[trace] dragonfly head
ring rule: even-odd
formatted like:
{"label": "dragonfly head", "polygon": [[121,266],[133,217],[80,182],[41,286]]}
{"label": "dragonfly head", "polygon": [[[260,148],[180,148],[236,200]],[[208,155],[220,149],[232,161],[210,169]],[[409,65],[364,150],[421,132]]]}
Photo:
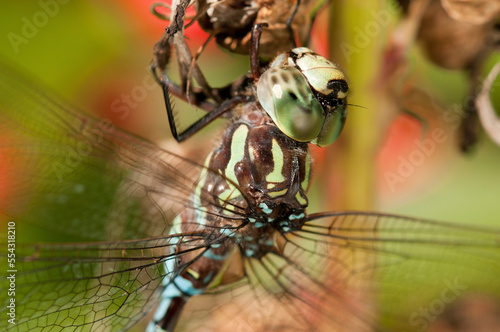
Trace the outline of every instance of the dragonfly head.
{"label": "dragonfly head", "polygon": [[261,105],[281,131],[292,139],[301,142],[311,142],[322,147],[330,144],[338,138],[344,125],[347,114],[347,99],[348,85],[343,71],[334,63],[304,47],[299,47],[277,56],[268,70],[263,73],[257,84],[257,91],[258,99]]}

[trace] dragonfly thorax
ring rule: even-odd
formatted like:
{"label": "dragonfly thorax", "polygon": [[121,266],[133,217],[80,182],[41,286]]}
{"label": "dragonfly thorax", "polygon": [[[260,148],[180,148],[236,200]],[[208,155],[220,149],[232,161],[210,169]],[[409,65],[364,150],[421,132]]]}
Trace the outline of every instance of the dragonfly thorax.
{"label": "dragonfly thorax", "polygon": [[224,133],[220,144],[207,159],[208,168],[213,171],[201,184],[214,195],[225,208],[231,209],[228,204],[244,208],[246,214],[272,222],[281,216],[304,210],[308,205],[306,194],[309,186],[310,168],[310,157],[307,144],[291,139],[280,131],[258,103],[251,103],[243,106],[251,110],[246,109],[241,117],[230,124]]}
{"label": "dragonfly thorax", "polygon": [[[234,112],[240,115],[230,123],[224,133],[220,144],[207,158],[190,203],[194,207],[181,214],[182,231],[205,231],[216,242],[240,245],[244,243],[263,248],[263,241],[270,245],[274,231],[285,232],[300,228],[308,202],[306,194],[309,186],[310,168],[310,156],[307,143],[297,142],[281,132],[257,102],[246,104]],[[256,248],[246,248],[242,251],[257,252]]]}

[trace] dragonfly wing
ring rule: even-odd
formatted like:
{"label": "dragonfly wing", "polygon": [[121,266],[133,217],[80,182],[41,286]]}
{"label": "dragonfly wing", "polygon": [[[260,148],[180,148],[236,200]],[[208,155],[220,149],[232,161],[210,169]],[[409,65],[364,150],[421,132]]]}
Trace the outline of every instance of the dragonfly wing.
{"label": "dragonfly wing", "polygon": [[[290,253],[285,255],[302,274],[302,280],[314,278],[314,282],[300,283],[301,293],[313,297],[313,303],[325,317],[341,324],[359,322],[359,330],[365,330],[362,326],[371,326],[366,330],[412,331],[425,329],[454,300],[471,293],[487,294],[500,300],[500,283],[495,276],[500,272],[500,231],[476,227],[384,214],[357,212],[339,212],[311,215],[302,230],[287,236]],[[430,317],[421,310],[431,312]]]}
{"label": "dragonfly wing", "polygon": [[500,282],[496,276],[500,273],[500,231],[385,214],[353,212],[315,214],[308,217],[302,230],[277,236],[277,245],[280,249],[261,258],[243,258],[245,276],[235,283],[213,289],[211,294],[193,298],[186,308],[186,313],[180,326],[189,331],[202,331],[207,328],[219,331],[284,331],[420,331],[426,328],[455,301],[470,294],[486,294],[500,303]]}
{"label": "dragonfly wing", "polygon": [[[6,242],[1,243],[1,271],[16,270],[16,297],[17,325],[12,326],[3,319],[0,326],[19,331],[52,329],[58,330],[63,328],[92,331],[128,329],[144,316],[157,303],[163,280],[168,281],[173,272],[165,267],[166,263],[185,253],[172,249],[173,241],[185,246],[193,258],[193,252],[201,252],[209,245],[201,235],[170,234],[175,216],[183,209],[197,209],[196,204],[188,204],[197,184],[197,177],[203,166],[161,149],[151,143],[116,128],[109,122],[75,110],[3,65],[0,65],[0,187],[0,222],[15,224],[16,239],[15,262],[13,266],[4,265],[10,253]],[[0,314],[5,315],[11,297],[7,295],[10,284],[7,275],[2,274],[1,295],[2,310]],[[200,188],[197,203],[214,204],[210,194]],[[85,244],[81,241],[99,241]],[[80,242],[80,244],[56,242]]]}
{"label": "dragonfly wing", "polygon": [[193,162],[159,148],[154,144],[118,129],[110,122],[75,110],[34,85],[21,76],[2,65],[0,71],[0,147],[2,191],[0,211],[25,225],[35,225],[43,232],[37,232],[34,240],[40,241],[44,231],[50,234],[47,239],[54,241],[53,232],[73,236],[63,241],[112,240],[138,239],[168,234],[172,220],[183,207],[193,190],[201,167]]}
{"label": "dragonfly wing", "polygon": [[[19,245],[16,250],[15,297],[16,324],[10,324],[5,318],[0,321],[1,330],[23,331],[72,329],[82,331],[115,331],[128,329],[140,320],[157,304],[161,289],[162,280],[168,280],[173,271],[169,271],[166,263],[185,253],[172,254],[171,248],[177,243],[193,243],[192,237],[187,241],[181,236],[171,236],[157,239],[114,242],[67,244]],[[8,275],[2,275],[2,291],[6,294],[11,280],[6,278]],[[2,303],[1,315],[6,316],[10,299],[6,298]],[[6,246],[2,246],[1,259],[7,260]],[[196,251],[198,246],[193,245],[188,248]]]}

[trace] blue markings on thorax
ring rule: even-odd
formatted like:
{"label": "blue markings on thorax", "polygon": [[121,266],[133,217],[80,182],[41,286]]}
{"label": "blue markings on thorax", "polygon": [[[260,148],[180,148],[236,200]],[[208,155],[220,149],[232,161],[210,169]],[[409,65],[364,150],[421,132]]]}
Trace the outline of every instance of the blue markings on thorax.
{"label": "blue markings on thorax", "polygon": [[291,229],[292,224],[291,222],[295,220],[300,220],[306,217],[304,212],[302,212],[298,214],[292,214],[288,216],[288,220],[284,220],[279,222],[278,226],[280,227],[282,231],[287,232],[289,232]]}
{"label": "blue markings on thorax", "polygon": [[288,232],[290,229],[290,223],[287,221],[282,221],[279,223],[279,227],[285,232]]}
{"label": "blue markings on thorax", "polygon": [[[270,214],[273,213],[274,210],[270,208],[269,207],[265,202],[261,202],[258,206],[262,211],[263,213],[267,215],[267,217],[264,219],[268,222],[266,223],[272,223],[274,220],[274,218],[269,217]],[[261,228],[265,226],[265,225],[262,221],[258,221],[256,220],[258,219],[249,217],[248,219],[250,223],[254,224],[254,227],[259,228]]]}
{"label": "blue markings on thorax", "polygon": [[290,220],[299,220],[304,218],[305,217],[305,213],[301,212],[303,213],[297,214],[299,215],[292,214],[287,218]]}
{"label": "blue markings on thorax", "polygon": [[221,235],[225,235],[229,237],[233,237],[237,234],[235,229],[231,226],[228,226],[228,228],[222,227],[219,231]]}
{"label": "blue markings on thorax", "polygon": [[260,228],[264,226],[265,225],[261,222],[255,222],[255,226],[256,228]]}
{"label": "blue markings on thorax", "polygon": [[270,215],[273,211],[274,210],[270,209],[266,203],[263,202],[259,204],[259,208],[261,208],[264,213],[268,215]]}
{"label": "blue markings on thorax", "polygon": [[[267,236],[262,236],[264,237],[259,238],[256,244],[251,242],[247,243],[244,244],[244,248],[243,253],[246,257],[253,257],[257,258],[261,256],[262,254],[270,251],[270,249],[265,247],[271,247],[275,245],[275,241]],[[255,238],[248,236],[244,239],[250,238],[252,241]]]}

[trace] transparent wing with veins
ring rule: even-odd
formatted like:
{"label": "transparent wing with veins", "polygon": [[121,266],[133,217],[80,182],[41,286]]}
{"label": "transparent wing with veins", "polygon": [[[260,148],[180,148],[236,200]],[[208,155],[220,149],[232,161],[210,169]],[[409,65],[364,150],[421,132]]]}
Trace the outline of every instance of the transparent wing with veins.
{"label": "transparent wing with veins", "polygon": [[[202,311],[212,307],[212,328],[222,331],[238,328],[251,331],[268,330],[331,331],[417,331],[425,328],[454,301],[471,294],[483,294],[497,301],[500,299],[500,283],[495,276],[500,270],[500,231],[393,215],[364,212],[335,212],[310,215],[302,230],[282,235],[277,239],[278,253],[270,253],[259,260],[251,258],[245,260],[245,276],[238,284],[212,290],[214,298],[206,302],[201,299],[190,304],[193,314],[186,319],[185,330],[203,330],[209,323],[192,319]],[[433,314],[436,301],[443,305],[440,312]],[[214,301],[221,304],[214,308]],[[430,312],[432,320],[427,317]]]}

